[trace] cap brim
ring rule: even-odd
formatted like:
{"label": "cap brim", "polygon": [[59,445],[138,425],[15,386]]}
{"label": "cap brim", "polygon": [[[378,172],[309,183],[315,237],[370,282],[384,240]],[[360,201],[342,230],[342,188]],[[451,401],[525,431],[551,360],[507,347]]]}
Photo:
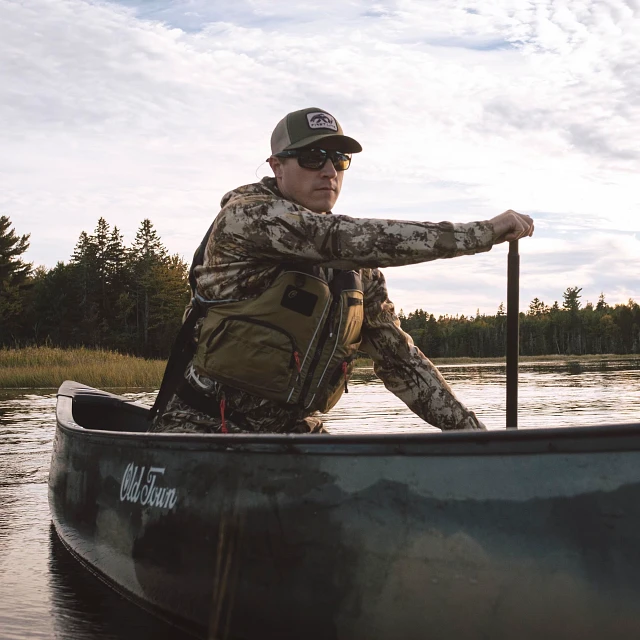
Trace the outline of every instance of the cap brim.
{"label": "cap brim", "polygon": [[362,151],[361,145],[354,138],[339,134],[319,134],[319,135],[307,137],[300,141],[289,145],[283,150],[300,149],[316,146],[320,140],[322,143],[322,148],[329,150],[341,151],[347,153],[358,153]]}

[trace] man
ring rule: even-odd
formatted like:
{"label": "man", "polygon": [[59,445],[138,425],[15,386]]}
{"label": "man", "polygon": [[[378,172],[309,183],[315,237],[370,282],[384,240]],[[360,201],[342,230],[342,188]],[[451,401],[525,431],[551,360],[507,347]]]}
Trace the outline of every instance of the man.
{"label": "man", "polygon": [[381,268],[487,251],[495,244],[533,234],[531,217],[508,211],[488,221],[459,224],[352,218],[332,213],[353,154],[363,150],[357,141],[345,135],[333,115],[319,108],[308,108],[288,114],[273,130],[269,163],[275,177],[231,191],[223,197],[220,211],[195,257],[190,276],[194,295],[154,409],[153,431],[194,432],[316,432],[324,430],[318,412],[328,412],[346,389],[358,349],[373,358],[375,374],[422,419],[441,429],[485,429],[477,417],[458,400],[438,371],[403,331],[388,296]]}

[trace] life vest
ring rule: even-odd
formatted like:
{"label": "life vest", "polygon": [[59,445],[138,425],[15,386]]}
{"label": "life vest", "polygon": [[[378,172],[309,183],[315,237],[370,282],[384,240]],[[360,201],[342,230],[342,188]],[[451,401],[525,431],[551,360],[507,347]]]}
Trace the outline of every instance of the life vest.
{"label": "life vest", "polygon": [[326,412],[336,404],[344,391],[361,338],[363,319],[363,290],[360,275],[355,271],[335,271],[330,283],[318,275],[292,269],[281,272],[270,287],[257,297],[245,300],[211,305],[206,308],[193,361],[196,372],[228,385],[274,401]]}

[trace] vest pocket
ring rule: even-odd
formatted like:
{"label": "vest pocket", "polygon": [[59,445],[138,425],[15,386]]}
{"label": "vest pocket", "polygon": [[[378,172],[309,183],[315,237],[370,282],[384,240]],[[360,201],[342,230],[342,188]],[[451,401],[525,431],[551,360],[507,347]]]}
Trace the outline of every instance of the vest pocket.
{"label": "vest pocket", "polygon": [[345,319],[345,325],[343,334],[341,338],[342,344],[348,346],[361,343],[361,331],[364,318],[363,303],[363,294],[359,292],[350,292],[345,297],[344,303],[346,308]]}
{"label": "vest pocket", "polygon": [[270,323],[243,316],[232,316],[224,319],[210,333],[205,330],[200,334],[200,344],[205,348],[199,348],[194,361],[195,366],[202,369],[205,374],[221,382],[264,394],[283,394],[295,383],[297,347],[292,335]]}
{"label": "vest pocket", "polygon": [[356,355],[348,355],[339,363],[335,367],[323,391],[318,393],[315,404],[318,410],[322,413],[327,413],[330,409],[334,407],[347,389],[347,383],[354,367],[353,361]]}

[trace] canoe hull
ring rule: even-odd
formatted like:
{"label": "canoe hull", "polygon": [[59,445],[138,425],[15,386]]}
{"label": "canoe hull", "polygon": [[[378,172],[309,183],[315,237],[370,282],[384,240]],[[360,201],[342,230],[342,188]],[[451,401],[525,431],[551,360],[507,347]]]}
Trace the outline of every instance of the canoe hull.
{"label": "canoe hull", "polygon": [[[640,588],[640,425],[538,432],[347,437],[331,436],[207,436],[122,433],[84,429],[76,424],[73,410],[83,404],[76,389],[62,389],[58,405],[58,423],[50,476],[50,500],[55,528],[65,544],[86,564],[126,594],[185,627],[207,637],[328,639],[441,638],[640,637],[640,616],[636,611]],[[113,401],[111,412],[122,422],[123,409]],[[141,417],[145,409],[127,404],[126,411]]]}

